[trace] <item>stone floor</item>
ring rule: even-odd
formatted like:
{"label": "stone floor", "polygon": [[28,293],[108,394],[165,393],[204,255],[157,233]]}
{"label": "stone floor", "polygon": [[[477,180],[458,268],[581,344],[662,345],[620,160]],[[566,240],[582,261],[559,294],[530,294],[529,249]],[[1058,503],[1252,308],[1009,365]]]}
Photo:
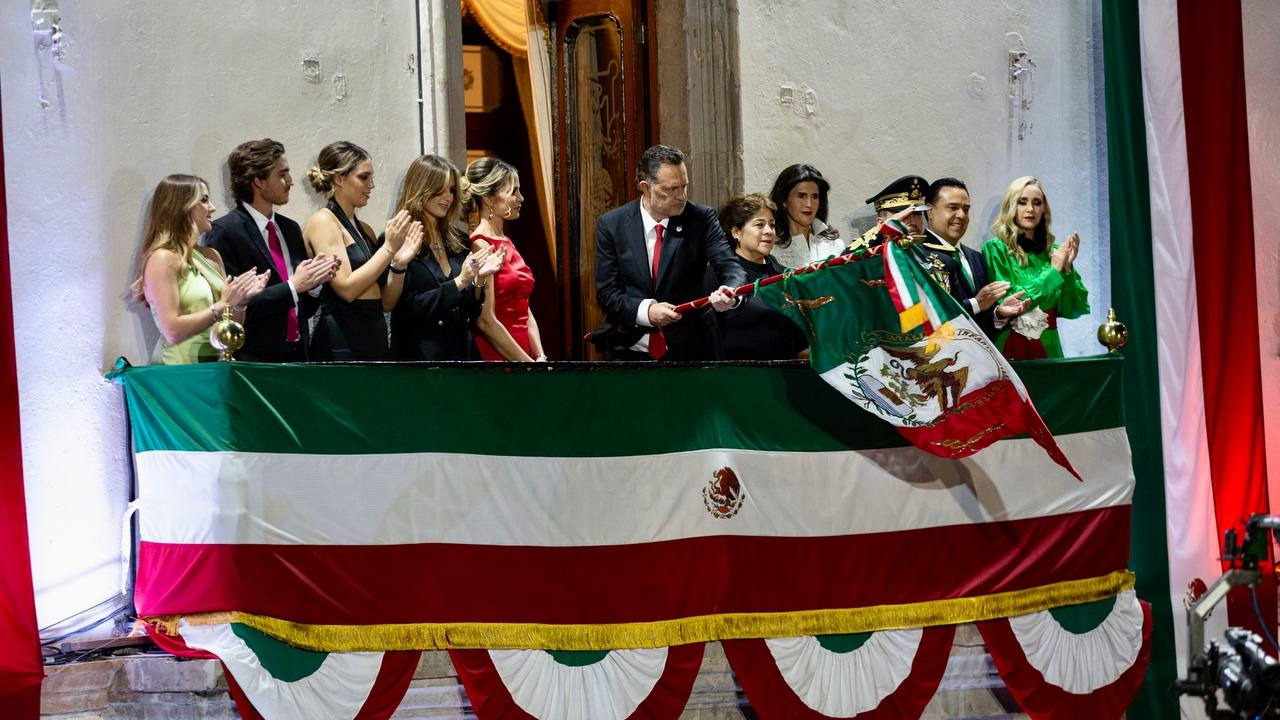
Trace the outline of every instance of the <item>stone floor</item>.
{"label": "stone floor", "polygon": [[[218,662],[180,660],[163,653],[153,652],[48,667],[42,695],[42,717],[57,720],[234,720],[239,717],[229,696]],[[922,720],[999,719],[1026,718],[1007,695],[975,627],[960,626],[941,687],[925,711]],[[474,719],[468,699],[445,652],[424,652],[411,686],[393,720],[415,718],[451,720]],[[753,720],[757,718],[737,684],[718,642],[707,645],[703,663],[682,720]]]}

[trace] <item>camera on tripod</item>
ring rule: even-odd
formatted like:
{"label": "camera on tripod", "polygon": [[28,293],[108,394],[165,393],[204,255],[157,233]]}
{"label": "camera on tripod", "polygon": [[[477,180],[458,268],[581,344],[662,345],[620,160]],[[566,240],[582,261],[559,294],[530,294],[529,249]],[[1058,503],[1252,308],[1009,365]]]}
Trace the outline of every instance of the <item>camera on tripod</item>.
{"label": "camera on tripod", "polygon": [[[1224,631],[1225,643],[1213,642],[1205,644],[1204,625],[1212,610],[1227,594],[1231,588],[1239,585],[1254,586],[1262,579],[1258,564],[1267,559],[1271,534],[1280,540],[1280,515],[1254,515],[1247,522],[1243,541],[1238,542],[1235,529],[1227,530],[1224,537],[1224,558],[1231,566],[1188,610],[1188,623],[1190,636],[1187,678],[1175,681],[1173,689],[1176,694],[1203,697],[1208,717],[1217,720],[1232,720],[1236,718],[1280,718],[1280,664],[1267,650],[1262,637],[1243,628],[1233,627]],[[1219,710],[1218,705],[1218,690],[1230,710]]]}

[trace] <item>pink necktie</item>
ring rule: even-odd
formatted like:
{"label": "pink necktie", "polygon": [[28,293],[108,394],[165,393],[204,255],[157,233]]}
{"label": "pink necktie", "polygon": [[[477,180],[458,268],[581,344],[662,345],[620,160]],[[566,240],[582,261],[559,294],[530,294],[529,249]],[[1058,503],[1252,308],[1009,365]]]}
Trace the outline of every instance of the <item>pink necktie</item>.
{"label": "pink necktie", "polygon": [[[274,221],[269,221],[267,225],[267,243],[275,269],[283,281],[288,282],[289,278],[286,268],[287,267],[282,248]],[[297,342],[300,338],[298,315],[296,307],[289,310],[286,325],[286,341],[291,342]]]}
{"label": "pink necktie", "polygon": [[[663,243],[663,235],[664,227],[660,224],[655,226],[656,238],[653,254],[652,266],[651,270],[653,283],[655,290],[658,279],[660,257]],[[649,353],[655,360],[660,359],[666,352],[665,337],[661,328],[650,334]]]}

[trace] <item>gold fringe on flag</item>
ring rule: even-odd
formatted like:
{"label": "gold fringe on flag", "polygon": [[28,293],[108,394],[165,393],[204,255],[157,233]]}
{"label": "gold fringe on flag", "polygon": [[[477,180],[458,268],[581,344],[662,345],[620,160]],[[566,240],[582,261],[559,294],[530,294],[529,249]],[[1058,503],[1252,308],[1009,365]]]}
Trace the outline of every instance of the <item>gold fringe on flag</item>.
{"label": "gold fringe on flag", "polygon": [[320,625],[296,623],[276,618],[239,612],[222,612],[176,617],[170,616],[147,618],[166,634],[177,635],[179,619],[196,626],[232,622],[245,624],[293,646],[313,651],[338,652],[481,648],[502,649],[600,650],[663,647],[716,640],[840,634],[957,624],[1028,614],[1049,609],[1098,601],[1132,588],[1136,579],[1130,571],[1117,571],[1101,577],[1062,582],[1024,590],[981,596],[888,606],[771,613],[720,614],[654,622],[589,625],[563,625],[507,623],[437,623],[365,625]]}

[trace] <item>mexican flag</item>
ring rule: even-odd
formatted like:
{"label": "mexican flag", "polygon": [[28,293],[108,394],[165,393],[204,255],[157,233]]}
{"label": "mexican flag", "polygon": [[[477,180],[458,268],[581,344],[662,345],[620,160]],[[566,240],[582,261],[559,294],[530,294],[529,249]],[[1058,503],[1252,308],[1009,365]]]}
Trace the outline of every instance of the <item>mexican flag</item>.
{"label": "mexican flag", "polygon": [[[817,650],[807,637],[920,628],[1003,618],[1110,598],[1133,585],[1127,569],[1132,473],[1121,408],[1119,359],[1104,357],[1025,365],[1025,378],[1055,435],[1090,481],[1077,483],[1028,438],[1009,438],[959,462],[911,447],[892,427],[850,407],[806,367],[580,366],[260,365],[246,362],[125,369],[119,376],[127,396],[141,508],[136,605],[157,633],[217,655],[267,720],[296,693],[331,691],[330,670],[350,681],[322,705],[362,713],[392,704],[397,684],[379,690],[379,676],[403,677],[390,664],[398,653],[448,648],[484,719],[514,705],[532,717],[556,717],[567,699],[591,697],[589,718],[649,717],[647,708],[681,706],[706,640],[803,638],[774,645],[789,660],[771,672],[799,687],[824,665],[798,662]],[[859,647],[822,648],[843,666],[860,666],[895,635]],[[920,700],[930,684],[923,667],[892,678]],[[928,631],[910,645],[926,651],[935,646]],[[1070,388],[1056,381],[1065,370],[1077,380]],[[894,693],[877,684],[877,704]]]}
{"label": "mexican flag", "polygon": [[966,458],[1001,439],[1027,434],[1059,464],[1079,480],[1080,475],[1066,458],[1031,402],[1024,385],[995,346],[949,295],[941,290],[908,252],[891,241],[863,260],[839,263],[801,274],[788,274],[781,282],[758,288],[755,295],[794,320],[810,337],[810,363],[816,372],[842,395],[893,426],[914,445],[930,453],[953,459]]}

